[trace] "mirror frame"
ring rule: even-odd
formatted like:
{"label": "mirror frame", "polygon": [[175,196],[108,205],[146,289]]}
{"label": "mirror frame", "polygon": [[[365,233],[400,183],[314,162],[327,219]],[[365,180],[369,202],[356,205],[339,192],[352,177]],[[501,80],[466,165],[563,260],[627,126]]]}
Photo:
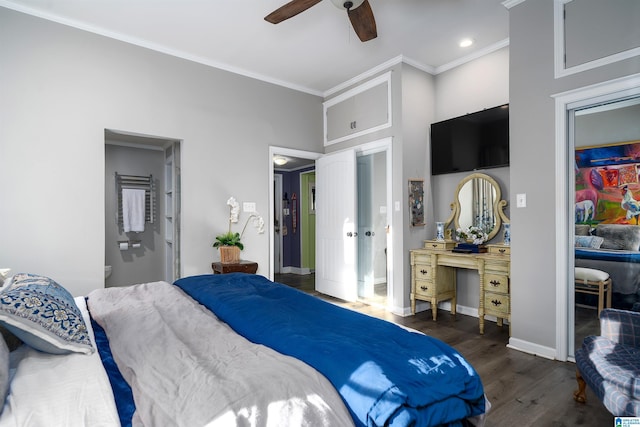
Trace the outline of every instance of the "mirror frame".
{"label": "mirror frame", "polygon": [[[493,205],[493,211],[496,222],[492,230],[488,234],[487,242],[494,238],[499,232],[503,223],[509,224],[511,222],[504,212],[504,209],[507,205],[507,201],[501,198],[501,189],[497,181],[488,175],[483,173],[474,173],[467,176],[460,181],[456,189],[454,196],[454,200],[451,204],[451,214],[444,224],[447,231],[446,239],[452,239],[453,231],[460,227],[459,220],[461,211],[461,207],[459,199],[459,193],[463,186],[468,182],[474,179],[483,179],[489,181],[495,190],[495,199]],[[454,230],[448,228],[453,222]]]}

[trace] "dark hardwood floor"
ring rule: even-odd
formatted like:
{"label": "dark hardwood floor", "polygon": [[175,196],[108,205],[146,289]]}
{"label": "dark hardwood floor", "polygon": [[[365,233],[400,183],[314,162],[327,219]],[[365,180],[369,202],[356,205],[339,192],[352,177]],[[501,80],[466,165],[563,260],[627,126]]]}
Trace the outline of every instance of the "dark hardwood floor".
{"label": "dark hardwood floor", "polygon": [[[331,302],[357,311],[415,329],[446,342],[462,354],[474,367],[482,379],[486,394],[492,406],[486,421],[485,427],[542,426],[564,427],[583,426],[591,427],[614,426],[613,417],[597,399],[591,390],[587,389],[587,403],[583,405],[573,401],[573,392],[576,388],[575,363],[550,360],[507,348],[508,338],[508,326],[499,327],[493,322],[485,323],[485,335],[480,335],[478,331],[478,319],[460,314],[453,316],[447,311],[439,311],[437,322],[433,322],[430,311],[418,313],[414,316],[402,317],[394,315],[378,307],[367,305],[361,302],[350,303],[317,293],[314,289],[314,275],[303,276],[287,274],[275,276],[275,281],[286,284]],[[577,317],[587,319],[597,317],[594,311],[590,310]]]}

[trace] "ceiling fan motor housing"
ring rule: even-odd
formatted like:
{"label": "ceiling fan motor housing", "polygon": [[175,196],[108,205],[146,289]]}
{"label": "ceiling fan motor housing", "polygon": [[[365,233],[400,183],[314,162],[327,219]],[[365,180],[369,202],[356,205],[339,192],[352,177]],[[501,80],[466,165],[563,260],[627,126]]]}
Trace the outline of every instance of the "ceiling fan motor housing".
{"label": "ceiling fan motor housing", "polygon": [[361,5],[364,1],[365,0],[352,0],[354,1],[349,0],[345,1],[346,0],[331,0],[332,2],[337,8],[347,10],[355,9]]}

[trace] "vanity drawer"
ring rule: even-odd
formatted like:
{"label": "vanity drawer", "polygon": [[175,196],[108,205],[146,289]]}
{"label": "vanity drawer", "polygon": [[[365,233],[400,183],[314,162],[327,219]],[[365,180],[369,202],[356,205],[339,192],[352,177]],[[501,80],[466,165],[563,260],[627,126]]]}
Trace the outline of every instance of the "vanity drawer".
{"label": "vanity drawer", "polygon": [[431,254],[428,252],[424,250],[412,250],[411,253],[411,264],[413,265],[422,264],[431,265]]}
{"label": "vanity drawer", "polygon": [[510,246],[500,245],[488,245],[488,252],[489,254],[502,255],[510,255]]}
{"label": "vanity drawer", "polygon": [[510,311],[510,299],[508,295],[498,294],[487,292],[484,298],[485,312],[489,311],[493,313],[500,314],[509,315]]}
{"label": "vanity drawer", "polygon": [[432,269],[431,265],[423,264],[416,264],[412,267],[414,268],[413,274],[415,279],[418,280],[431,280],[433,276],[432,273]]}
{"label": "vanity drawer", "polygon": [[436,250],[450,250],[454,248],[456,244],[456,242],[452,241],[445,241],[429,240],[425,240],[424,243],[424,247],[425,249]]}
{"label": "vanity drawer", "polygon": [[507,276],[501,275],[491,274],[487,273],[485,276],[485,292],[499,292],[507,294],[509,293],[509,280]]}
{"label": "vanity drawer", "polygon": [[414,291],[417,298],[424,297],[428,298],[432,298],[435,294],[436,286],[432,282],[424,280],[415,280],[415,289]]}

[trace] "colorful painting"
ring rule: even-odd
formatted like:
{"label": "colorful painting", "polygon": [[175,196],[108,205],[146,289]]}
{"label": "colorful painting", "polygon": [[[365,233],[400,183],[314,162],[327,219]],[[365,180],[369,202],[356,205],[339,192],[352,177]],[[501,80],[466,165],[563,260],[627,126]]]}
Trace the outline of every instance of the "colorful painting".
{"label": "colorful painting", "polygon": [[601,146],[580,148],[575,150],[576,191],[575,196],[575,223],[595,224],[602,223],[637,224],[640,216],[640,141],[627,142]]}

